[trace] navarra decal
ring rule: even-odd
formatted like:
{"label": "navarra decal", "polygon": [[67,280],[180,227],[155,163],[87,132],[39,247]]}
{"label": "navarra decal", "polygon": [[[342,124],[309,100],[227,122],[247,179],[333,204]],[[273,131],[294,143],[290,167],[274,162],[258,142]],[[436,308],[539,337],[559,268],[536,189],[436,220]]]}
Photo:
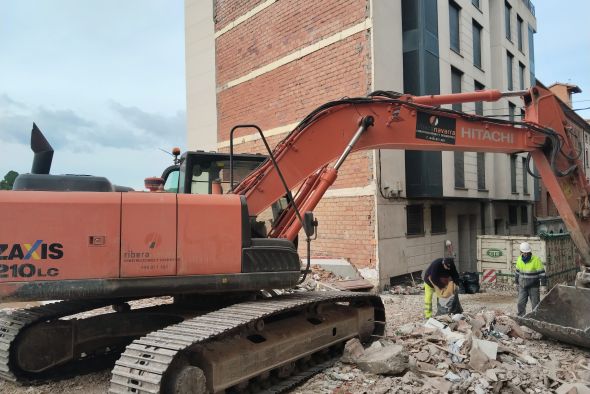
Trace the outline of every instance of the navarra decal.
{"label": "navarra decal", "polygon": [[422,139],[430,141],[454,145],[456,138],[456,119],[452,118],[434,115],[423,112],[418,112],[417,117],[416,134],[416,138]]}
{"label": "navarra decal", "polygon": [[63,245],[59,243],[45,243],[41,240],[37,240],[33,243],[0,244],[0,260],[58,260],[63,258],[64,254],[63,249]]}

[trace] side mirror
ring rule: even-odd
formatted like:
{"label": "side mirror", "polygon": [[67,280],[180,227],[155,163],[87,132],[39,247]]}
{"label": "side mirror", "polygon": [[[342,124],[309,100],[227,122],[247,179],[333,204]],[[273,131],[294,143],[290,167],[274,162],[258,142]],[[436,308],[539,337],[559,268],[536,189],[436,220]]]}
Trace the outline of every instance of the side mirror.
{"label": "side mirror", "polygon": [[309,211],[308,211],[304,213],[303,224],[304,230],[308,238],[315,234],[315,230],[318,224],[318,222],[314,217],[313,212]]}

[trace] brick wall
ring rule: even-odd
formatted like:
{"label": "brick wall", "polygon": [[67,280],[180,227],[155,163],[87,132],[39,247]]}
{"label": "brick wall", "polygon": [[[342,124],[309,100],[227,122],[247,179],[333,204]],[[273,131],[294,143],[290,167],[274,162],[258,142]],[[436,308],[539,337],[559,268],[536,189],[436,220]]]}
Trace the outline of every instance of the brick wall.
{"label": "brick wall", "polygon": [[214,0],[214,11],[215,27],[216,31],[223,28],[234,20],[265,1],[266,0]]}
{"label": "brick wall", "polygon": [[[226,84],[298,50],[364,21],[367,16],[367,0],[329,0],[318,2],[303,0],[283,0],[275,3],[216,39],[218,142],[228,141],[230,128],[239,123],[256,123],[264,131],[298,122],[320,105],[346,96],[350,97],[366,95],[371,89],[370,37],[368,31],[362,31],[245,82],[228,88]],[[318,239],[312,244],[313,255],[348,258],[359,267],[376,267],[375,218],[374,196],[325,197],[314,212],[320,223]],[[373,151],[364,151],[351,154],[340,170],[339,177],[332,189],[365,187],[373,182]],[[263,1],[250,1],[224,0],[216,2],[216,30],[220,29]],[[245,142],[236,137],[236,152],[266,153],[261,140]],[[268,137],[269,144],[273,147],[288,134]],[[305,237],[300,237],[301,254],[305,257]],[[245,130],[236,135],[243,136],[253,132]]]}
{"label": "brick wall", "polygon": [[347,96],[351,97],[366,95],[371,81],[369,57],[370,51],[367,33],[363,31],[311,54],[262,75],[254,79],[224,90],[217,94],[218,112],[218,141],[228,140],[230,128],[238,123],[255,122],[264,130],[278,127],[298,121],[321,104]]}
{"label": "brick wall", "polygon": [[[313,213],[318,221],[318,239],[312,242],[312,257],[348,258],[357,268],[376,268],[375,215],[374,196],[358,196],[356,197],[332,197],[323,199]],[[306,257],[306,246],[304,233],[300,233],[299,240],[299,252],[302,259]]]}
{"label": "brick wall", "polygon": [[300,48],[307,46],[363,21],[366,17],[366,0],[324,0],[320,2],[315,2],[307,0],[297,1],[280,1],[267,8],[221,36],[216,40],[217,82],[220,86],[247,73],[270,63]]}

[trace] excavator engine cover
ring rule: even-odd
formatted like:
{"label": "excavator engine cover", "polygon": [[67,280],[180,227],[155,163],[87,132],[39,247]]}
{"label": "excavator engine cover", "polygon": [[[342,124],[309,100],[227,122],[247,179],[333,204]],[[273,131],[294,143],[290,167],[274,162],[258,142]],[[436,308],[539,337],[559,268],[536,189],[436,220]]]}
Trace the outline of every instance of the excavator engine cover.
{"label": "excavator engine cover", "polygon": [[548,337],[564,342],[588,348],[590,348],[590,289],[568,286],[559,285],[554,287],[532,312],[522,317],[516,317],[515,320],[524,325]]}

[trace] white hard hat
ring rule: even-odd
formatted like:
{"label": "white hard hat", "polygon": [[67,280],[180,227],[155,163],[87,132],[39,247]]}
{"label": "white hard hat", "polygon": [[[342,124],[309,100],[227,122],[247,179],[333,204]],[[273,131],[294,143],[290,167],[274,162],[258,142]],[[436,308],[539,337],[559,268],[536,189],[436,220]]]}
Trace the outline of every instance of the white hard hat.
{"label": "white hard hat", "polygon": [[532,252],[531,246],[526,242],[522,242],[519,248],[522,253],[528,253]]}

